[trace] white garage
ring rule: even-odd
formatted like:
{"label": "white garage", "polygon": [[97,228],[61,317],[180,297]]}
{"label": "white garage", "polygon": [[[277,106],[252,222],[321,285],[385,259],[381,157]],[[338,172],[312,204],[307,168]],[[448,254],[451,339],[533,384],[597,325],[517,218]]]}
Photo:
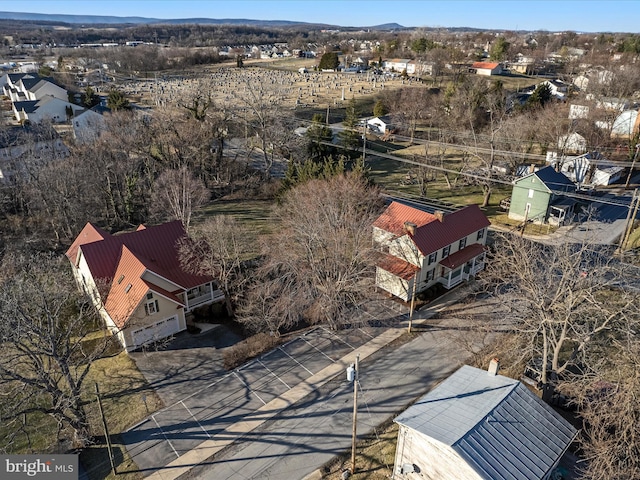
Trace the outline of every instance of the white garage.
{"label": "white garage", "polygon": [[178,315],[173,316],[134,330],[132,331],[133,349],[140,347],[151,342],[157,341],[172,335],[180,331]]}

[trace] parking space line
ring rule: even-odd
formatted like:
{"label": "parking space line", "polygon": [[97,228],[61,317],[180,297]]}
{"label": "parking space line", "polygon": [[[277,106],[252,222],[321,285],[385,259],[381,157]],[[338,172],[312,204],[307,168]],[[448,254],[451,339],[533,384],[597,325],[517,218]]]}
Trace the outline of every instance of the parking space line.
{"label": "parking space line", "polygon": [[234,371],[233,373],[248,390],[253,394],[265,405],[267,404],[256,392],[252,390],[246,382]]}
{"label": "parking space line", "polygon": [[375,336],[367,332],[361,327],[359,327],[358,330],[362,332],[365,335],[373,339]]}
{"label": "parking space line", "polygon": [[308,344],[314,349],[321,353],[321,354],[327,358],[333,363],[335,363],[335,360],[330,357],[323,352],[314,345],[306,340],[307,339],[303,338],[301,339],[306,342]]}
{"label": "parking space line", "polygon": [[206,435],[210,438],[211,438],[211,436],[204,428],[190,410],[184,403],[182,400],[180,402],[183,406],[196,422]]}
{"label": "parking space line", "polygon": [[341,342],[345,344],[350,348],[354,350],[355,350],[355,347],[345,340],[336,335],[332,332],[324,327],[322,327],[331,337],[336,339]]}
{"label": "parking space line", "polygon": [[301,363],[296,359],[289,354],[280,347],[277,348],[281,350],[281,351],[291,359],[305,370],[311,375],[313,375],[313,372],[312,372],[308,369]]}
{"label": "parking space line", "polygon": [[258,359],[257,362],[259,363],[270,373],[278,380],[282,383],[290,390],[292,388],[285,382],[277,375],[265,365],[264,364],[263,362]]}
{"label": "parking space line", "polygon": [[171,448],[174,452],[176,455],[178,459],[180,456],[176,450],[157,421],[154,414],[150,417],[153,418],[154,422],[158,428],[161,432],[165,439],[169,444]]}

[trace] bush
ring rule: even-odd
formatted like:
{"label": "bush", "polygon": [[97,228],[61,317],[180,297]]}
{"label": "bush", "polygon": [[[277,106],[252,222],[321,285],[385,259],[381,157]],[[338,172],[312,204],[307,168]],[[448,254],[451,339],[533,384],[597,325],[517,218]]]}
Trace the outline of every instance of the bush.
{"label": "bush", "polygon": [[259,333],[242,341],[224,351],[223,356],[224,368],[228,370],[235,368],[249,360],[258,356],[265,352],[270,350],[275,347],[281,342],[281,338],[264,333]]}

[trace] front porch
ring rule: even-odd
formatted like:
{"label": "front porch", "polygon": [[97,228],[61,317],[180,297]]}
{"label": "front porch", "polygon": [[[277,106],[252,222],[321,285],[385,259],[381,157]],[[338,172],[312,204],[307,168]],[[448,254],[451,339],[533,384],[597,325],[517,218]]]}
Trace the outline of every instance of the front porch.
{"label": "front porch", "polygon": [[185,311],[189,312],[198,307],[207,304],[223,301],[225,297],[223,292],[219,289],[214,289],[212,283],[207,283],[194,288],[187,291],[185,306]]}
{"label": "front porch", "polygon": [[476,244],[467,247],[440,261],[441,268],[441,275],[436,280],[446,288],[450,289],[474,276],[479,272],[484,269],[486,253],[484,245]]}

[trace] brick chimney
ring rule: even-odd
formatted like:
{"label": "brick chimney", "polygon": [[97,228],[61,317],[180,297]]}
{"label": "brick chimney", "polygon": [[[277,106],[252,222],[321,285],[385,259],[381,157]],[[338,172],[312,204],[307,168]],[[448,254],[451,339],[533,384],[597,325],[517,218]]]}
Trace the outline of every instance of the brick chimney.
{"label": "brick chimney", "polygon": [[409,221],[405,221],[404,224],[404,231],[408,233],[413,236],[415,234],[417,226],[415,223]]}
{"label": "brick chimney", "polygon": [[434,215],[436,218],[436,219],[442,223],[444,222],[444,218],[445,214],[444,211],[438,210],[437,209],[434,213]]}
{"label": "brick chimney", "polygon": [[494,358],[490,361],[488,369],[488,375],[492,376],[496,376],[498,373],[500,365],[499,364],[499,360],[498,358]]}

